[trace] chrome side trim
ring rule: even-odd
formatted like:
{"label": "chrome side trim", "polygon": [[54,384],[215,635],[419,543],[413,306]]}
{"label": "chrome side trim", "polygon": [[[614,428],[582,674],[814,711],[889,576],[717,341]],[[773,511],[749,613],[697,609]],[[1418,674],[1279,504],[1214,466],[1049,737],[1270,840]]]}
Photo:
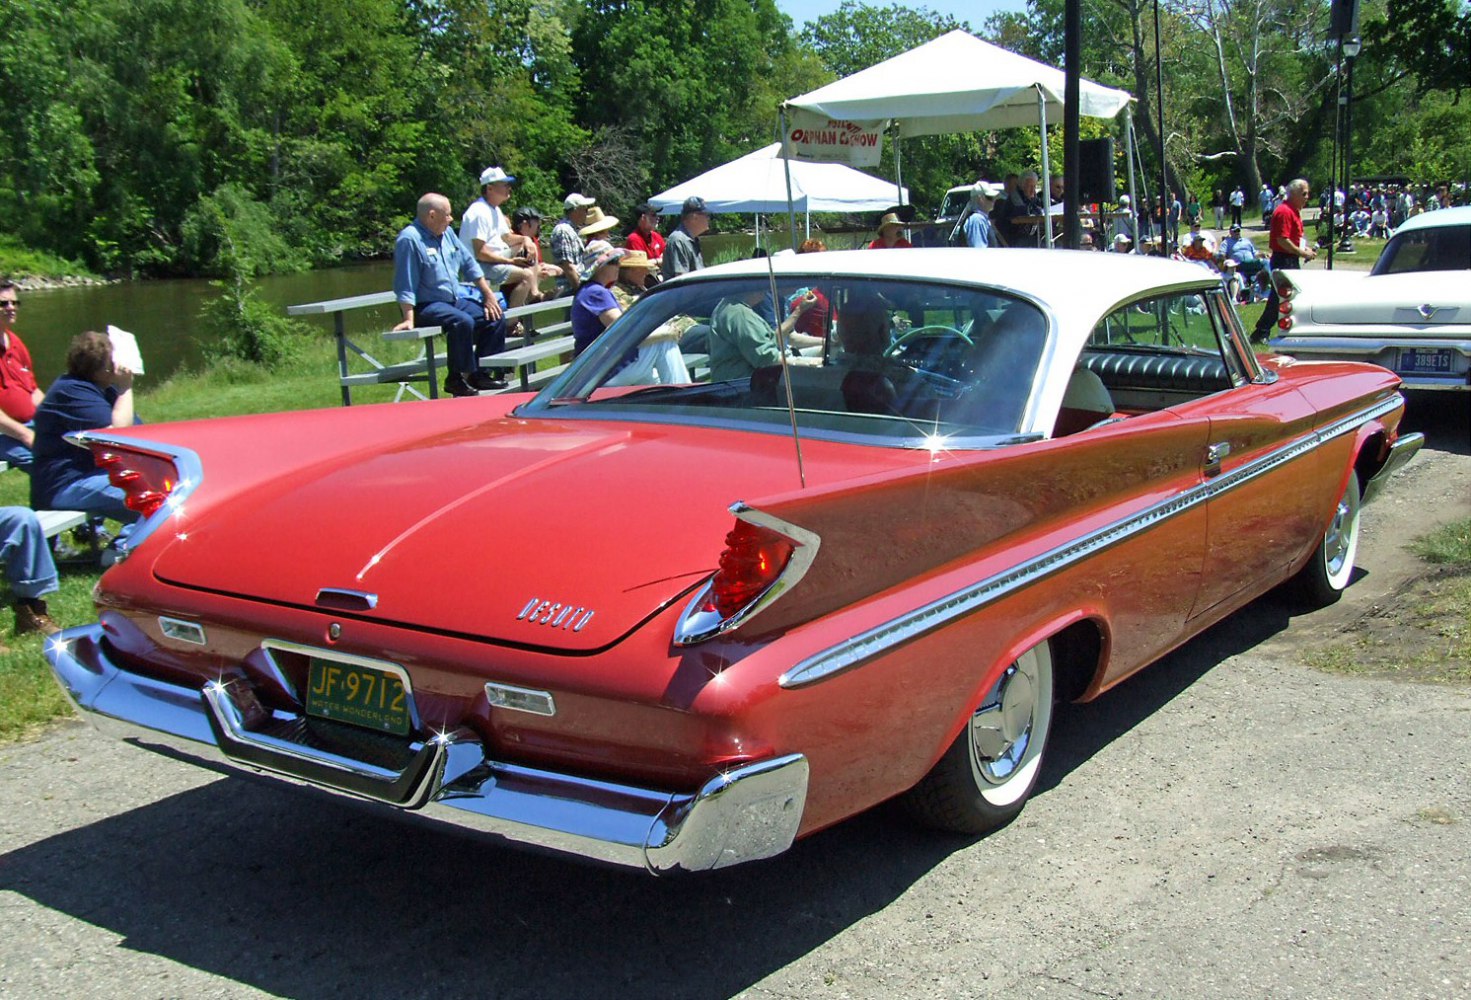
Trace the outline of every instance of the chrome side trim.
{"label": "chrome side trim", "polygon": [[702,609],[713,585],[713,575],[696,593],[687,605],[676,626],[673,645],[681,647],[697,644],[733,630],[768,607],[783,594],[796,585],[808,573],[822,542],[817,534],[738,501],[728,509],[739,519],[779,533],[794,543],[793,553],[783,571],[771,585],[746,607],[725,619],[716,612]]}
{"label": "chrome side trim", "polygon": [[808,656],[783,673],[779,682],[783,688],[795,688],[831,677],[966,615],[1147,530],[1160,523],[1264,475],[1370,420],[1392,412],[1403,405],[1402,397],[1397,395],[1305,435],[1231,472],[1209,480],[1086,535],[863,632],[838,645]]}
{"label": "chrome side trim", "polygon": [[125,538],[120,538],[113,543],[117,560],[122,560],[171,519],[183,517],[185,502],[202,482],[202,465],[197,454],[189,449],[150,440],[132,439],[120,434],[101,431],[82,431],[65,435],[66,440],[79,447],[89,448],[94,444],[109,445],[156,454],[171,459],[179,476],[179,482],[161,507],[150,516],[137,522]]}
{"label": "chrome side trim", "polygon": [[1448,337],[1438,337],[1429,330],[1406,329],[1401,332],[1385,332],[1362,336],[1332,335],[1317,336],[1291,332],[1284,336],[1269,338],[1268,344],[1272,349],[1288,353],[1344,352],[1359,354],[1374,354],[1387,349],[1400,348],[1451,349],[1471,358],[1471,339],[1452,339]]}
{"label": "chrome side trim", "polygon": [[[509,841],[660,874],[714,869],[773,856],[790,848],[800,827],[810,774],[805,756],[791,754],[734,767],[714,777],[693,793],[646,788],[512,764],[488,758],[485,746],[465,731],[438,735],[429,741],[431,758],[416,789],[397,805],[345,785],[339,773],[292,774],[231,758],[220,745],[205,692],[133,673],[118,666],[107,656],[99,624],[67,630],[47,640],[44,652],[65,695],[98,730],[144,748],[224,773],[257,773],[331,793],[370,799],[403,815],[443,822]],[[230,713],[241,710],[242,693],[232,691]],[[358,761],[346,761],[349,770],[373,771]]]}
{"label": "chrome side trim", "polygon": [[1377,496],[1394,473],[1404,466],[1420,449],[1424,442],[1424,436],[1421,432],[1400,436],[1391,447],[1390,453],[1381,469],[1364,484],[1361,499],[1361,505],[1367,504]]}

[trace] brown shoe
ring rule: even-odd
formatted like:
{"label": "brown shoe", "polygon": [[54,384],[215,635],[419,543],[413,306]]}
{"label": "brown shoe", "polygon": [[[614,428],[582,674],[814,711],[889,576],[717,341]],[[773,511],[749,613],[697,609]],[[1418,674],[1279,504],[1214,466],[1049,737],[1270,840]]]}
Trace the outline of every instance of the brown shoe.
{"label": "brown shoe", "polygon": [[61,629],[49,615],[46,602],[40,599],[17,600],[15,607],[15,635],[21,635],[37,631],[47,636],[57,634]]}

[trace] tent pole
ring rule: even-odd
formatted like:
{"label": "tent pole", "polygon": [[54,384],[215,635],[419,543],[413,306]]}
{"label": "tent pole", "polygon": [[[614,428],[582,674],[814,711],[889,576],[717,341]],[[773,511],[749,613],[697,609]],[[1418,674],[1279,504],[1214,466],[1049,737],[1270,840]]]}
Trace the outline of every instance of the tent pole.
{"label": "tent pole", "polygon": [[1053,237],[1050,190],[1050,168],[1048,146],[1046,104],[1046,99],[1040,86],[1036,86],[1041,142],[1041,162],[1042,174],[1041,183],[1044,199],[1044,216],[1045,248],[1051,249]]}
{"label": "tent pole", "polygon": [[901,141],[902,137],[897,128],[894,140],[896,171],[896,204],[905,205],[902,166],[902,148]]}
{"label": "tent pole", "polygon": [[782,155],[785,176],[790,237],[792,247],[797,246],[794,204],[792,194],[792,186],[790,166],[786,144],[788,131],[785,109],[784,105],[780,110],[780,124],[782,135],[781,139],[782,145],[779,151]]}
{"label": "tent pole", "polygon": [[1138,198],[1135,188],[1135,180],[1137,149],[1132,117],[1132,107],[1127,107],[1125,111],[1126,139],[1126,149],[1128,169],[1128,185],[1130,201],[1130,223],[1133,236],[1132,252],[1137,254],[1143,252],[1139,237],[1138,214]]}

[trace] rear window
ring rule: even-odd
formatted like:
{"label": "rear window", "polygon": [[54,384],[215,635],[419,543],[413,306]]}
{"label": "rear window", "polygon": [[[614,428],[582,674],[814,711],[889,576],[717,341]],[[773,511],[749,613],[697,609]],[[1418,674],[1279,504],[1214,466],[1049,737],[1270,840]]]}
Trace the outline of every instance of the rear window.
{"label": "rear window", "polygon": [[938,435],[950,446],[987,446],[1018,433],[1033,395],[1041,358],[1049,341],[1049,320],[1036,305],[995,290],[916,281],[787,275],[780,278],[700,280],[649,292],[603,332],[571,367],[520,412],[570,418],[654,420],[791,433],[793,419],[804,434],[899,447],[929,447]]}
{"label": "rear window", "polygon": [[1372,274],[1393,274],[1430,271],[1471,270],[1471,226],[1443,226],[1406,231],[1395,235],[1386,246],[1373,270]]}

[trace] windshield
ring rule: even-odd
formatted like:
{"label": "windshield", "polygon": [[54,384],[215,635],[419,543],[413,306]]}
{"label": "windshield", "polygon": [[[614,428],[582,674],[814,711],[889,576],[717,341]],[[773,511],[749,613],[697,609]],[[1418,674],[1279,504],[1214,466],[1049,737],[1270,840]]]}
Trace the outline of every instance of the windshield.
{"label": "windshield", "polygon": [[1034,305],[993,289],[879,279],[784,275],[774,283],[765,278],[700,279],[649,293],[598,337],[565,373],[520,411],[525,414],[551,413],[568,418],[660,420],[791,433],[790,400],[799,431],[816,436],[901,447],[922,447],[941,434],[949,445],[987,445],[1019,433],[1048,338],[1047,317]]}
{"label": "windshield", "polygon": [[1471,267],[1471,225],[1420,228],[1399,233],[1389,241],[1372,271],[1374,275],[1429,271],[1465,270]]}
{"label": "windshield", "polygon": [[963,214],[971,196],[971,188],[966,188],[961,190],[953,190],[947,193],[936,219],[954,219]]}

